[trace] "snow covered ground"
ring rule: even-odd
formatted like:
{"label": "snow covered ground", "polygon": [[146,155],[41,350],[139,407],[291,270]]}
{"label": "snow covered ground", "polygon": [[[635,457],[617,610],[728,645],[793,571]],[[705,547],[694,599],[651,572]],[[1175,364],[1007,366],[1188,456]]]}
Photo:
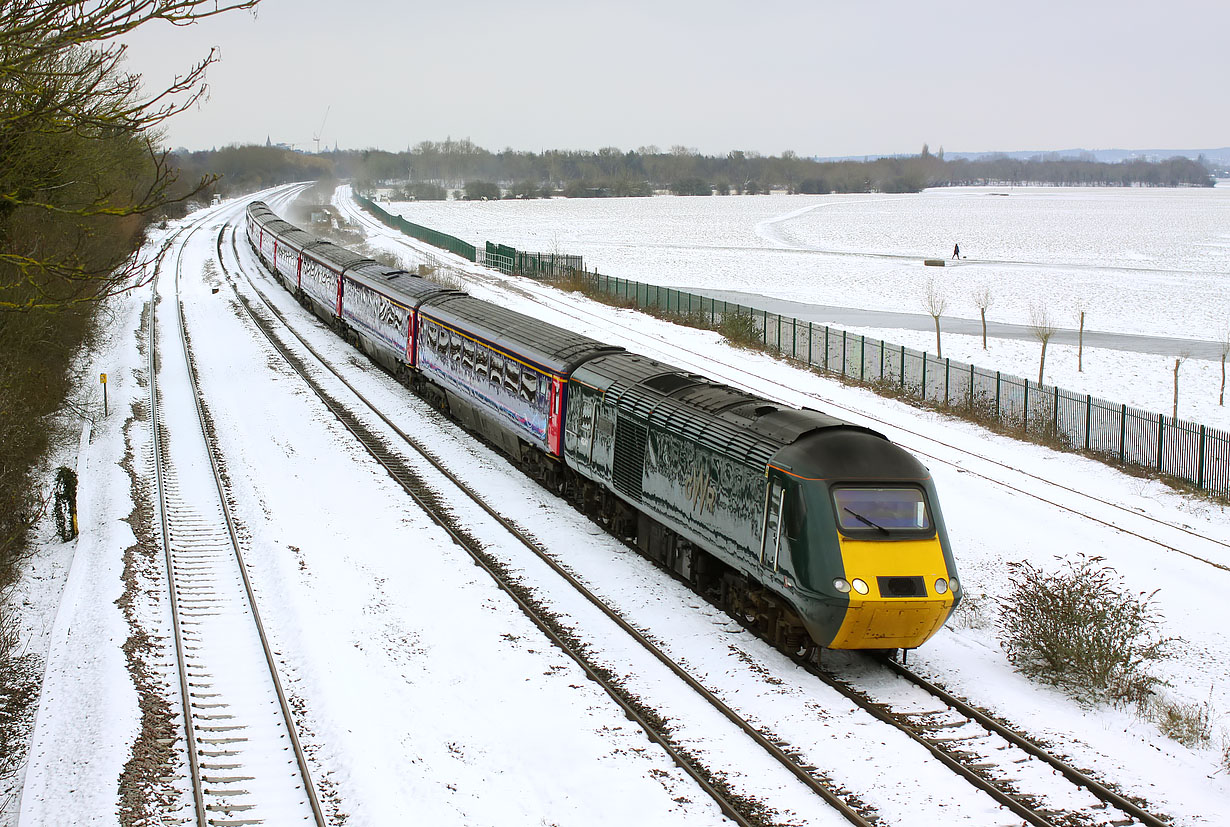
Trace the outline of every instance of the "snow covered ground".
{"label": "snow covered ground", "polygon": [[[352,825],[405,823],[466,824],[721,823],[717,811],[560,655],[339,430],[238,314],[207,243],[193,245],[186,265],[185,310],[198,352],[205,399],[216,419],[262,613],[285,663],[287,684],[303,712],[303,735],[333,811]],[[1220,506],[1180,496],[1158,483],[1123,476],[1097,463],[1014,441],[814,376],[767,357],[730,348],[713,332],[688,330],[456,264],[473,294],[791,402],[824,408],[883,431],[924,458],[936,479],[969,601],[967,610],[911,659],[923,672],[1017,724],[1182,824],[1220,824],[1230,807],[1230,780],[1221,762],[1230,710],[1225,594],[1230,585],[1230,514]],[[961,783],[865,727],[766,647],[748,636],[445,423],[304,314],[266,276],[261,284],[309,340],[411,430],[429,435],[440,454],[501,500],[588,581],[726,691],[780,729],[830,777],[878,807],[890,824],[999,823]],[[138,709],[120,648],[133,632],[113,602],[122,590],[119,559],[134,537],[125,519],[134,507],[127,474],[119,464],[129,448],[142,465],[142,422],[124,423],[144,393],[136,333],[147,290],[118,299],[113,324],[85,374],[110,373],[110,417],[95,397],[93,427],[81,450],[83,535],[71,545],[44,542],[23,588],[32,622],[59,598],[66,552],[75,553],[58,616],[43,640],[49,666],[21,807],[22,825],[115,824],[118,775],[136,734]],[[1010,668],[995,638],[994,599],[1006,590],[1008,561],[1030,560],[1045,567],[1074,552],[1104,556],[1136,590],[1157,592],[1167,632],[1185,641],[1163,671],[1175,699],[1208,706],[1215,727],[1212,745],[1195,751],[1177,745],[1130,710],[1086,707],[1028,682]],[[701,737],[692,746],[732,770],[732,783],[755,790],[756,764]],[[770,199],[697,199],[751,210],[748,248],[771,248],[755,228],[772,220]],[[834,823],[781,791],[768,790],[786,823]],[[725,236],[672,252],[645,238],[665,274],[671,261],[691,262],[699,249],[731,247]],[[1162,528],[1164,544],[1136,536],[1133,512],[1189,528],[1207,541]],[[718,658],[727,641],[783,684],[770,692],[740,658]],[[677,711],[686,732],[688,701],[648,684],[650,698]],[[413,258],[401,237],[374,226],[371,243]],[[724,289],[744,289],[777,276],[745,270]],[[483,237],[548,250],[495,226]],[[665,284],[696,284],[632,271],[611,266],[611,272]],[[603,221],[578,215],[576,224],[553,218],[579,235]],[[498,205],[438,205],[488,217]],[[672,210],[689,199],[652,199],[652,209]],[[212,239],[229,207],[222,208],[202,233]],[[459,232],[412,212],[412,221]],[[634,252],[634,235],[610,248]],[[561,237],[560,251],[589,253]],[[262,281],[246,252],[241,265]],[[563,740],[546,740],[537,724]]]}
{"label": "snow covered ground", "polygon": [[[926,283],[931,278],[947,302],[944,318],[979,319],[974,293],[985,286],[993,297],[987,320],[1028,325],[1032,306],[1044,307],[1056,327],[1076,329],[1083,308],[1087,330],[1223,341],[1230,333],[1230,186],[1209,189],[1079,188],[946,188],[905,195],[753,196],[738,197],[391,203],[385,207],[407,219],[480,245],[487,239],[526,250],[584,255],[587,267],[614,276],[683,289],[745,292],[817,305],[926,314]],[[1082,372],[1077,372],[1076,348],[1052,343],[1047,355],[1046,383],[1169,415],[1173,406],[1173,358],[1085,347]],[[944,356],[1036,380],[1041,347],[1035,341],[992,340],[984,352],[979,337],[943,335]],[[1230,408],[1219,406],[1221,362],[1190,358],[1180,368],[1179,416],[1213,427],[1230,428]],[[853,332],[935,353],[935,335],[898,329],[850,328]],[[923,266],[924,258],[948,259],[956,242],[965,258],[942,269]]]}

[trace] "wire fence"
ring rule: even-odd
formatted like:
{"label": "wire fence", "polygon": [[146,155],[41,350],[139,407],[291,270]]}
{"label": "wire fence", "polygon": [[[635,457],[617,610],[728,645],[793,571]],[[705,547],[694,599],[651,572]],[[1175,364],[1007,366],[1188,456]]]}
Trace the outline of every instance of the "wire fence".
{"label": "wire fence", "polygon": [[546,279],[584,280],[590,291],[624,305],[647,309],[693,324],[721,330],[729,325],[767,350],[820,371],[895,396],[1009,430],[1052,445],[1096,456],[1110,462],[1173,478],[1220,497],[1230,496],[1230,433],[1202,425],[948,359],[826,325],[821,325],[686,291],[586,271],[581,257],[525,252],[489,242],[470,259],[510,274]]}

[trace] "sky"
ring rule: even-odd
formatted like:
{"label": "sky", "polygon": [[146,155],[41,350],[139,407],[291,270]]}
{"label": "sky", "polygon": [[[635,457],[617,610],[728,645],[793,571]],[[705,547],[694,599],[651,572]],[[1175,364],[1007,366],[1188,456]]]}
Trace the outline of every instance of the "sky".
{"label": "sky", "polygon": [[322,148],[403,150],[421,141],[467,138],[492,151],[686,146],[711,155],[741,148],[775,156],[788,149],[805,156],[917,153],[925,143],[953,151],[1212,148],[1230,144],[1230,119],[1221,88],[1230,71],[1230,4],[1203,1],[986,3],[970,0],[847,2],[788,0],[685,2],[678,0],[630,0],[616,5],[557,0],[465,0],[427,4],[382,0],[263,0],[255,12],[234,12],[188,28],[149,23],[129,38],[128,70],[142,74],[151,92],[218,47],[219,62],[209,70],[209,98],[168,125],[167,143],[197,149],[270,140],[306,149]]}

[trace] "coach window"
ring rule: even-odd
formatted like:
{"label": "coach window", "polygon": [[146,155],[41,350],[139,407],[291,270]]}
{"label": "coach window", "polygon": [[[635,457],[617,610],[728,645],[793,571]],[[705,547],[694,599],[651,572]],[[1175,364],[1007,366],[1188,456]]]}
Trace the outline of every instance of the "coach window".
{"label": "coach window", "polygon": [[475,364],[475,342],[467,337],[462,339],[462,366],[464,370],[473,371]]}
{"label": "coach window", "polygon": [[435,351],[438,347],[438,328],[435,324],[428,322],[423,322],[423,328],[426,334],[426,340],[429,347]]}
{"label": "coach window", "polygon": [[532,405],[536,403],[539,376],[536,371],[529,369],[523,369],[521,373],[521,379],[519,396],[522,401]]}
{"label": "coach window", "polygon": [[449,331],[449,349],[450,361],[454,368],[458,368],[461,362],[462,339],[460,335],[454,331]]}
{"label": "coach window", "polygon": [[479,346],[476,356],[476,362],[475,369],[480,382],[486,382],[489,371],[489,364],[491,353],[489,349],[483,346]]}
{"label": "coach window", "polygon": [[490,357],[490,364],[489,385],[494,389],[498,389],[501,385],[503,381],[504,361],[504,356],[497,352],[489,351]]}
{"label": "coach window", "polygon": [[505,356],[504,383],[504,387],[505,393],[512,397],[516,396],[520,382],[520,364],[511,358]]}

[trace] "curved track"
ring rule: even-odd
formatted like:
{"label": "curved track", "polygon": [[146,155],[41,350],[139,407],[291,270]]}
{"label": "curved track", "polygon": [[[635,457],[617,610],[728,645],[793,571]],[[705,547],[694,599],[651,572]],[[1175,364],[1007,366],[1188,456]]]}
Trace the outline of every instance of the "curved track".
{"label": "curved track", "polygon": [[[149,388],[159,520],[166,561],[195,823],[202,827],[298,823],[326,825],[251,588],[197,385],[191,347],[178,291],[184,250],[206,221],[184,228],[163,250],[153,284],[154,295],[149,314]],[[159,275],[167,256],[175,258],[175,271],[169,287]]]}

